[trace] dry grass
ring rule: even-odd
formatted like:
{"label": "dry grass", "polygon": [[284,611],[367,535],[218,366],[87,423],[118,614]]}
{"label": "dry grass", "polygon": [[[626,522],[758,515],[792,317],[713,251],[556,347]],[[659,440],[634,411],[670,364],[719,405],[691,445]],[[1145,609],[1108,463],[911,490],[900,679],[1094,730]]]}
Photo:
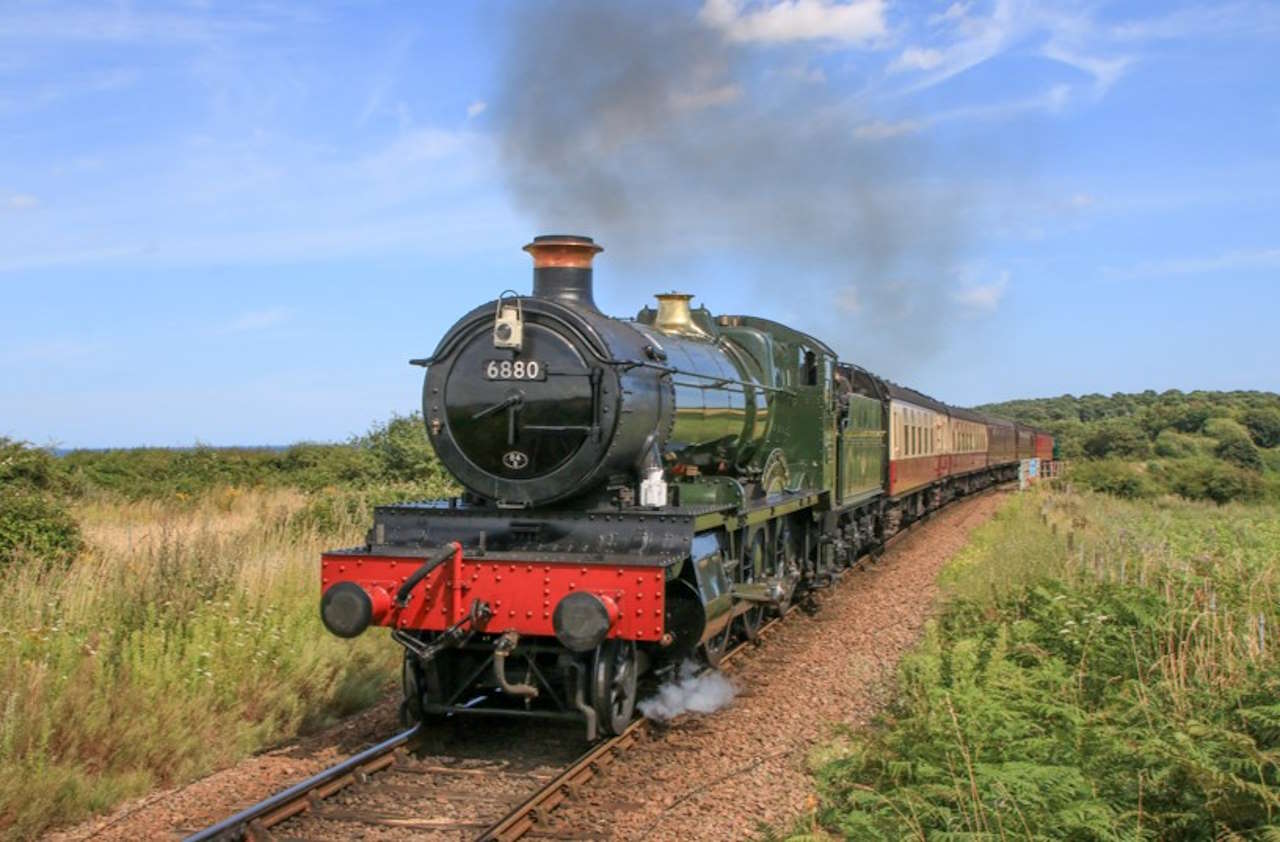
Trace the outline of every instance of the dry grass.
{"label": "dry grass", "polygon": [[395,674],[394,650],[380,634],[345,643],[325,633],[318,620],[318,555],[324,549],[357,542],[371,519],[370,493],[344,492],[313,500],[295,491],[219,489],[189,501],[84,501],[75,508],[89,547],[69,570],[47,570],[35,565],[8,571],[0,581],[4,613],[0,620],[0,835],[25,839],[58,822],[75,820],[156,786],[182,782],[366,705],[382,695]]}
{"label": "dry grass", "polygon": [[130,555],[151,550],[163,543],[191,539],[197,536],[229,536],[260,530],[264,524],[282,522],[306,507],[312,499],[300,490],[289,488],[250,489],[220,488],[191,502],[180,497],[174,500],[146,499],[128,502],[113,498],[77,501],[74,513],[88,542],[101,550]]}

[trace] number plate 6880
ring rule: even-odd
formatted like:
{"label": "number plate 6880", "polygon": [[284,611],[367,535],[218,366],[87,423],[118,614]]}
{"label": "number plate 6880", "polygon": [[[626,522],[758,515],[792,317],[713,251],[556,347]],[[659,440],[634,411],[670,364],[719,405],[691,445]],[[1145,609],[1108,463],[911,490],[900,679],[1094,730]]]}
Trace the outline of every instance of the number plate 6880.
{"label": "number plate 6880", "polygon": [[545,364],[536,360],[487,360],[484,365],[484,377],[488,380],[511,380],[530,381],[543,380],[547,377]]}

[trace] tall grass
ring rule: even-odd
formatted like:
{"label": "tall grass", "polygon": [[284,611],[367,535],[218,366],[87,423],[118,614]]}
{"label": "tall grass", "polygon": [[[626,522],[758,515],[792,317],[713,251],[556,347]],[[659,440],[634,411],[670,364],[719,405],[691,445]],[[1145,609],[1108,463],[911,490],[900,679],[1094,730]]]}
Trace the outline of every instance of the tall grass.
{"label": "tall grass", "polygon": [[318,554],[334,546],[359,543],[370,522],[372,504],[405,493],[395,488],[337,492],[311,498],[287,489],[241,491],[223,488],[184,502],[133,501],[88,497],[71,503],[87,547],[69,568],[31,564],[0,571],[0,787],[0,835],[25,839],[56,823],[81,818],[148,789],[187,780],[366,705],[383,695],[396,675],[395,650],[380,633],[347,642],[325,633],[318,619]]}
{"label": "tall grass", "polygon": [[944,601],[923,642],[900,666],[897,700],[872,729],[846,732],[815,757],[822,805],[807,821],[806,831],[828,829],[856,839],[1280,839],[1280,601],[1280,511],[1273,507],[1218,506],[1166,499],[1149,504],[1061,492],[1022,495],[1001,510],[943,575]]}

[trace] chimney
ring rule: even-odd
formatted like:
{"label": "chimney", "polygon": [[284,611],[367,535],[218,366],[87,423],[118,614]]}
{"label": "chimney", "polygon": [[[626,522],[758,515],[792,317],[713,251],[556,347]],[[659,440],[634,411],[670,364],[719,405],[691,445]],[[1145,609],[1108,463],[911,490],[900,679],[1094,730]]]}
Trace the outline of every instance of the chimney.
{"label": "chimney", "polygon": [[590,237],[569,235],[543,235],[536,238],[522,249],[532,254],[534,265],[533,296],[594,310],[592,260],[602,249]]}

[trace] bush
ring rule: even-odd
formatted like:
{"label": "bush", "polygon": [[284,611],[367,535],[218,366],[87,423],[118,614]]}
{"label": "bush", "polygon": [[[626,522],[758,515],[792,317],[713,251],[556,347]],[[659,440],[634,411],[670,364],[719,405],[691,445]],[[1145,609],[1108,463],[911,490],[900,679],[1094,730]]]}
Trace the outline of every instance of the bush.
{"label": "bush", "polygon": [[274,460],[275,468],[282,473],[287,481],[309,490],[344,485],[358,485],[368,482],[375,477],[377,470],[376,462],[368,449],[352,445],[335,445],[302,443],[292,445]]}
{"label": "bush", "polygon": [[1172,489],[1178,494],[1191,500],[1211,500],[1219,504],[1235,501],[1248,501],[1260,499],[1264,490],[1264,485],[1260,476],[1256,473],[1222,461],[1204,460],[1194,460],[1176,464],[1171,472]]}
{"label": "bush", "polygon": [[1137,458],[1144,458],[1150,454],[1150,443],[1141,428],[1132,419],[1109,419],[1097,424],[1084,440],[1083,451],[1088,457],[1099,459],[1114,456]]}
{"label": "bush", "polygon": [[62,464],[47,450],[32,447],[26,443],[0,437],[0,487],[20,487],[47,492],[66,493],[75,490],[75,485]]}
{"label": "bush", "polygon": [[333,488],[370,488],[393,483],[410,484],[416,488],[409,493],[430,494],[450,493],[453,485],[432,451],[419,415],[393,417],[387,424],[376,426],[364,436],[342,444],[299,443],[282,450],[267,448],[215,448],[203,446],[187,449],[144,448],[70,452],[63,460],[52,460],[64,475],[75,479],[84,487],[118,494],[135,501],[146,498],[172,498],[191,501],[208,490],[225,487],[294,487],[309,491]]}
{"label": "bush", "polygon": [[1259,447],[1270,448],[1280,445],[1280,412],[1273,408],[1255,408],[1246,411],[1241,417],[1242,424],[1248,431],[1254,443]]}
{"label": "bush", "polygon": [[93,451],[73,451],[64,458],[65,465],[88,487],[119,494],[131,499],[155,497],[172,498],[178,495],[191,498],[206,490],[221,486],[247,487],[264,484],[277,472],[277,453],[265,449],[197,447],[189,449],[139,448]]}
{"label": "bush", "polygon": [[1221,440],[1214,451],[1214,455],[1219,459],[1249,470],[1261,472],[1263,468],[1263,462],[1257,449],[1248,438],[1229,438]]}
{"label": "bush", "polygon": [[395,415],[387,423],[373,428],[365,436],[358,440],[358,444],[370,452],[379,476],[383,481],[424,483],[449,482],[447,475],[439,462],[429,441],[420,412],[406,416]]}
{"label": "bush", "polygon": [[1151,497],[1156,493],[1156,489],[1150,481],[1132,465],[1121,460],[1111,460],[1076,463],[1071,470],[1072,481],[1092,490],[1127,499],[1137,499]]}
{"label": "bush", "polygon": [[1204,426],[1204,434],[1220,442],[1230,440],[1249,440],[1249,432],[1243,425],[1231,418],[1225,417],[1216,417],[1209,420]]}
{"label": "bush", "polygon": [[57,496],[72,492],[75,486],[65,469],[49,451],[0,437],[0,571],[18,563],[38,563],[45,566],[67,565],[82,547],[79,526]]}
{"label": "bush", "polygon": [[37,563],[50,567],[68,565],[81,549],[82,543],[79,527],[67,509],[50,495],[33,489],[11,485],[0,489],[0,571],[18,563]]}
{"label": "bush", "polygon": [[1230,418],[1213,418],[1205,427],[1205,432],[1217,441],[1213,454],[1218,458],[1244,468],[1260,472],[1263,466],[1261,458],[1251,440],[1248,431],[1242,425]]}
{"label": "bush", "polygon": [[1213,413],[1210,406],[1200,401],[1185,401],[1180,398],[1164,398],[1147,408],[1142,414],[1141,422],[1144,428],[1153,436],[1165,429],[1171,429],[1184,433],[1194,433],[1199,432]]}
{"label": "bush", "polygon": [[1167,429],[1159,433],[1154,444],[1155,455],[1165,458],[1185,458],[1203,455],[1204,451],[1203,444],[1206,440],[1195,436],[1179,433],[1172,429]]}

